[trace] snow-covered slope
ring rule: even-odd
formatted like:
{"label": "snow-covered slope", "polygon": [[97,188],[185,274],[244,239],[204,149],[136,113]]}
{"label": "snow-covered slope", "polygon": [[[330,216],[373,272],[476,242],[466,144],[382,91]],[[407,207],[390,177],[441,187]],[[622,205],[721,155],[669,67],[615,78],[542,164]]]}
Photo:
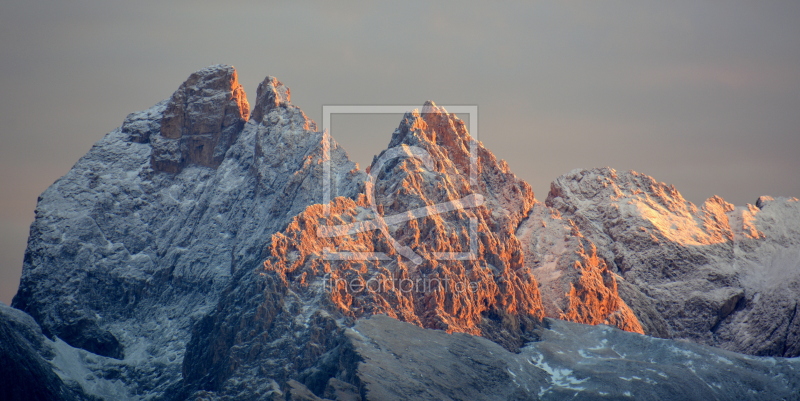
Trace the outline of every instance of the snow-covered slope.
{"label": "snow-covered slope", "polygon": [[[334,355],[345,329],[357,319],[381,313],[428,328],[482,335],[510,349],[517,349],[530,338],[534,326],[543,315],[537,282],[523,264],[523,254],[513,233],[534,202],[530,187],[515,176],[480,144],[473,144],[481,161],[474,181],[469,178],[471,139],[461,120],[430,102],[420,110],[405,114],[387,149],[376,158],[369,170],[377,179],[366,186],[368,192],[355,199],[335,198],[327,214],[323,205],[312,205],[292,221],[286,230],[271,237],[271,256],[254,271],[237,275],[213,312],[196,326],[184,363],[185,383],[189,390],[209,391],[239,399],[250,399],[266,392],[280,390],[289,379],[319,377],[316,366],[323,355]],[[420,215],[379,230],[358,231],[359,226],[374,223],[378,214],[389,221],[410,211],[428,212],[455,201],[458,207],[442,213]],[[331,252],[381,253],[386,258],[329,257]],[[325,229],[337,225],[342,235],[327,236]],[[481,203],[467,204],[480,196]]]}
{"label": "snow-covered slope", "polygon": [[717,197],[709,198],[700,209],[683,199],[677,190],[648,176],[633,172],[619,173],[609,168],[574,171],[554,181],[546,203],[575,224],[583,234],[597,245],[599,254],[624,280],[620,293],[641,320],[646,321],[645,332],[668,338],[680,338],[754,355],[800,356],[800,321],[796,317],[800,294],[800,203],[797,199],[761,197],[754,205],[736,207]]}
{"label": "snow-covered slope", "polygon": [[[180,379],[182,360],[191,325],[213,307],[234,270],[261,265],[266,240],[310,204],[321,202],[321,166],[310,162],[311,155],[322,153],[322,136],[300,110],[290,103],[288,89],[270,76],[260,86],[252,118],[233,67],[213,66],[193,74],[171,98],[146,111],[128,115],[122,127],[106,135],[67,174],[41,194],[25,257],[20,289],[12,304],[33,316],[48,336],[56,336],[71,346],[89,351],[108,362],[95,367],[114,376],[120,393],[136,397],[164,391]],[[332,162],[345,172],[333,184],[344,194],[357,192],[360,173],[335,143],[331,151]]]}
{"label": "snow-covered slope", "polygon": [[[590,326],[548,319],[537,330],[538,341],[531,342],[517,353],[512,353],[485,339],[464,334],[452,335],[421,329],[380,315],[360,321],[346,332],[347,347],[365,362],[352,366],[343,365],[339,378],[353,377],[354,386],[347,388],[337,378],[322,395],[343,398],[348,389],[359,389],[358,395],[371,400],[405,400],[411,395],[418,400],[597,400],[610,399],[661,400],[765,400],[794,399],[800,386],[800,359],[759,358],[690,343],[658,339],[627,332],[606,326]],[[296,384],[290,391],[300,393]]]}
{"label": "snow-covered slope", "polygon": [[[640,173],[617,173],[611,169],[577,170],[555,180],[545,203],[535,200],[529,186],[469,134],[461,120],[431,102],[405,115],[384,150],[364,173],[290,101],[289,89],[272,76],[261,82],[252,112],[232,67],[217,65],[193,73],[168,100],[129,116],[40,197],[25,257],[20,288],[11,308],[0,309],[0,350],[34,373],[12,384],[18,388],[41,381],[45,398],[156,399],[320,399],[380,399],[394,391],[467,398],[490,391],[499,397],[558,398],[583,388],[590,398],[648,391],[670,395],[688,386],[720,398],[746,391],[714,372],[721,369],[761,390],[751,400],[797,391],[796,360],[747,357],[712,348],[542,319],[546,317],[707,344],[753,355],[796,356],[800,351],[800,324],[796,318],[800,286],[800,201],[762,197],[756,204],[737,208],[714,196],[698,209],[672,188]],[[609,363],[623,364],[632,374],[617,378],[604,370]],[[444,371],[450,379],[430,381],[413,375]],[[679,386],[666,384],[653,374],[682,380]],[[331,203],[322,206],[324,188],[333,188]],[[365,319],[380,313],[419,327],[382,317]],[[429,339],[409,346],[410,337]],[[655,372],[638,374],[637,367]]]}

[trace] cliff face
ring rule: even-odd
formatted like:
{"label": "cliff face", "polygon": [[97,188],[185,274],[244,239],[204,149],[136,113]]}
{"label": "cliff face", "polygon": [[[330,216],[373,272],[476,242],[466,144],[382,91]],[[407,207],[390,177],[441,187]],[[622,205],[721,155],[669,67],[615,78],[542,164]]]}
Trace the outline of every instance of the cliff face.
{"label": "cliff face", "polygon": [[[291,105],[286,88],[270,76],[257,97],[254,117],[244,124],[241,118],[250,114],[232,67],[214,66],[193,74],[171,98],[145,111],[129,115],[121,127],[105,136],[70,171],[40,196],[26,254],[20,288],[12,305],[32,315],[48,336],[66,341],[69,345],[103,357],[96,375],[118,377],[109,383],[126,396],[164,391],[180,379],[182,359],[192,324],[215,306],[232,273],[240,269],[251,270],[268,256],[265,242],[307,206],[321,202],[321,167],[309,162],[309,154],[321,151],[321,135],[299,109]],[[360,181],[349,176],[362,175],[334,143],[330,158],[345,170],[333,183],[343,193],[356,191]],[[178,153],[173,164],[161,163],[164,141],[174,141]],[[213,153],[194,153],[183,145],[205,140]],[[225,157],[221,160],[215,156],[219,150]]]}
{"label": "cliff face", "polygon": [[231,68],[209,68],[197,72],[191,75],[172,96],[167,102],[160,123],[160,129],[151,136],[145,134],[136,139],[145,141],[150,140],[152,148],[151,165],[154,170],[175,173],[180,172],[185,166],[193,164],[215,168],[219,166],[230,146],[234,143],[249,117],[250,108],[244,90],[238,82],[236,71]]}
{"label": "cliff face", "polygon": [[[295,376],[316,384],[315,390],[323,391],[326,383],[315,364],[326,355],[336,355],[343,330],[357,319],[380,313],[427,328],[483,335],[514,351],[531,338],[534,325],[544,316],[537,282],[525,264],[515,230],[534,202],[532,191],[478,143],[474,143],[481,162],[475,165],[476,181],[470,183],[470,139],[462,121],[430,102],[420,111],[408,112],[393,135],[388,150],[377,156],[369,170],[374,179],[367,181],[366,192],[353,199],[335,198],[327,211],[322,205],[312,205],[292,221],[285,231],[272,235],[271,253],[261,268],[234,280],[215,310],[197,328],[188,347],[184,367],[187,385],[240,398],[251,397],[250,389],[240,384],[260,381],[252,372],[269,372],[279,383]],[[381,219],[394,224],[381,227]]]}
{"label": "cliff face", "polygon": [[[20,289],[12,305],[31,315],[42,334],[19,336],[20,325],[2,325],[3,335],[35,364],[33,368],[62,397],[213,399],[318,399],[376,399],[404,387],[374,378],[375,372],[391,367],[398,381],[409,381],[420,363],[403,360],[387,366],[377,359],[434,356],[446,363],[466,363],[465,378],[489,372],[497,383],[509,383],[508,397],[561,396],[588,377],[604,378],[599,361],[563,357],[571,341],[585,341],[609,333],[541,319],[552,318],[669,338],[679,338],[755,355],[796,356],[800,353],[796,314],[800,280],[800,201],[762,197],[755,206],[735,207],[715,197],[698,209],[673,188],[638,173],[617,173],[611,169],[577,170],[555,180],[545,203],[536,200],[529,186],[470,135],[461,120],[431,102],[404,115],[385,149],[366,171],[359,171],[343,150],[291,103],[289,89],[272,76],[260,83],[252,113],[232,66],[213,66],[192,74],[168,100],[129,116],[40,197],[26,253]],[[674,355],[662,352],[674,343],[653,341],[653,363],[669,375],[680,374]],[[433,398],[449,383],[417,380],[414,385]],[[394,330],[432,340],[409,350],[404,339],[384,332]],[[548,354],[525,362],[532,343]],[[586,363],[598,363],[596,372],[569,373]],[[771,361],[744,357],[741,363],[767,367]],[[800,388],[797,383],[774,382],[779,390]],[[606,339],[637,343],[633,338],[614,334]],[[695,386],[719,381],[709,372]],[[323,188],[332,188],[330,204],[323,205]],[[418,327],[382,318],[364,319],[379,313]],[[651,391],[674,391],[664,382]],[[706,356],[729,354],[713,349]]]}
{"label": "cliff face", "polygon": [[[638,317],[619,295],[621,277],[611,269],[603,258],[599,256],[595,244],[584,236],[572,220],[563,219],[558,211],[538,202],[530,214],[517,231],[517,235],[523,246],[526,263],[540,284],[545,313],[548,317],[586,324],[605,324],[618,327],[624,330],[644,334],[644,329]],[[652,334],[648,328],[648,334]]]}
{"label": "cliff face", "polygon": [[0,303],[0,358],[3,362],[0,366],[0,399],[12,401],[37,400],[83,400],[88,399],[79,386],[68,387],[54,370],[48,359],[53,359],[55,353],[51,345],[43,335],[41,329],[29,315]]}
{"label": "cliff face", "polygon": [[676,189],[636,172],[618,173],[611,168],[572,171],[555,181],[546,202],[575,224],[583,234],[598,246],[598,254],[625,280],[620,295],[645,324],[645,331],[666,338],[680,338],[755,355],[800,356],[800,322],[795,318],[800,287],[800,202],[796,199],[761,197],[755,205],[736,207],[717,197],[709,198],[700,209],[683,199]]}

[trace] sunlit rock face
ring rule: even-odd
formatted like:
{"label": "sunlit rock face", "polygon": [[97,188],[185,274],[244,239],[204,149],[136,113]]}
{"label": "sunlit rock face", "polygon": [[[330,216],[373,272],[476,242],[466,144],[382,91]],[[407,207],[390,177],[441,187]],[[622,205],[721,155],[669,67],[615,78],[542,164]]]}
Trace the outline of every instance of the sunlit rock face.
{"label": "sunlit rock face", "polygon": [[658,182],[648,176],[633,172],[619,173],[609,168],[574,171],[554,181],[546,203],[572,222],[583,234],[597,245],[599,256],[611,265],[611,270],[625,278],[619,293],[642,322],[646,333],[668,338],[681,338],[755,355],[796,356],[800,354],[800,321],[795,318],[800,291],[800,204],[796,199],[761,197],[756,205],[736,207],[717,197],[709,198],[700,209],[684,199],[674,187]]}
{"label": "sunlit rock face", "polygon": [[[429,102],[419,111],[408,112],[393,135],[388,149],[376,157],[369,171],[375,178],[364,187],[367,192],[333,199],[327,210],[323,205],[313,205],[292,220],[286,230],[271,236],[269,257],[259,269],[236,278],[214,312],[197,325],[184,365],[188,385],[238,398],[252,397],[251,389],[240,383],[260,381],[251,372],[268,372],[279,383],[294,377],[308,383],[323,379],[315,364],[338,351],[344,329],[360,318],[382,313],[422,327],[481,335],[515,351],[532,337],[534,328],[544,315],[536,280],[524,261],[524,254],[514,233],[535,202],[529,186],[520,180],[479,143],[474,144],[479,159],[471,166],[470,149],[472,140],[460,119]],[[422,215],[387,227],[360,231],[356,228],[373,223],[378,216],[389,221],[410,211],[432,211],[439,205],[458,205],[454,210]],[[374,255],[370,261],[362,257],[344,257],[345,252]],[[475,183],[468,178],[473,167],[476,175]],[[463,260],[446,260],[455,255]],[[263,386],[264,391],[280,391]],[[319,164],[315,154],[311,163]]]}
{"label": "sunlit rock face", "polygon": [[[737,365],[790,372],[795,365],[780,360],[740,357],[631,334],[600,325],[667,338],[679,338],[758,355],[798,355],[797,305],[800,222],[797,200],[761,197],[755,206],[735,207],[715,197],[699,209],[682,199],[676,190],[643,175],[603,169],[575,171],[556,180],[545,204],[536,200],[529,186],[469,134],[463,121],[431,102],[405,115],[367,171],[360,171],[339,146],[291,103],[289,88],[272,76],[260,83],[252,113],[232,66],[213,66],[196,72],[168,99],[147,110],[129,115],[121,127],[105,136],[70,171],[41,195],[31,229],[14,316],[0,308],[0,329],[12,352],[31,356],[36,373],[19,386],[47,381],[49,390],[102,399],[388,399],[409,390],[436,400],[448,395],[479,399],[488,391],[505,398],[560,398],[580,389],[623,396],[632,377],[613,381],[604,365],[610,357],[623,364],[633,358],[670,377],[689,374],[675,365],[720,357]],[[703,397],[729,394],[706,387],[724,383],[712,370],[729,363],[717,359],[681,385],[636,386],[636,390],[679,394],[683,386],[702,386]],[[759,375],[748,382],[759,388],[793,393],[800,385]],[[419,372],[443,373],[441,381],[418,378]]]}
{"label": "sunlit rock face", "polygon": [[192,164],[216,168],[222,161],[229,147],[234,143],[248,118],[250,110],[245,93],[238,81],[236,71],[231,67],[214,66],[199,71],[191,75],[172,96],[167,102],[160,123],[160,130],[148,138],[143,137],[139,140],[150,139],[152,146],[151,163],[154,170],[175,173],[179,172],[186,166]]}
{"label": "sunlit rock face", "polygon": [[[187,390],[199,390],[196,396],[211,392],[240,399],[254,398],[252,383],[262,383],[257,389],[274,395],[286,390],[286,386],[270,385],[253,372],[267,372],[277,384],[299,379],[317,393],[330,390],[329,367],[320,367],[320,362],[341,358],[345,329],[360,319],[380,313],[425,328],[482,336],[515,353],[527,342],[536,338],[535,329],[545,315],[587,324],[608,324],[639,333],[643,330],[635,315],[617,293],[617,280],[590,241],[584,238],[570,222],[559,219],[556,211],[536,202],[529,186],[511,173],[506,165],[469,136],[462,121],[429,101],[419,110],[407,113],[394,133],[387,150],[376,156],[368,171],[373,178],[365,185],[365,192],[349,198],[335,198],[328,207],[315,204],[296,217],[285,230],[272,236],[270,257],[257,270],[236,277],[215,310],[196,326],[184,363]],[[536,273],[548,270],[559,277],[547,277],[547,286],[540,287]],[[460,208],[441,213],[428,213],[441,205],[457,203]],[[383,230],[373,226],[377,217],[394,223]],[[462,255],[462,260],[446,260],[445,255]],[[409,213],[415,218],[406,220],[396,219]],[[470,203],[474,195],[480,195],[480,203]],[[551,241],[567,241],[558,247]],[[542,287],[548,299],[539,294]]]}
{"label": "sunlit rock face", "polygon": [[599,257],[596,247],[590,240],[583,236],[572,220],[562,219],[559,212],[542,204],[537,202],[530,214],[517,231],[517,235],[523,247],[526,263],[540,284],[540,289],[545,315],[553,318],[588,324],[606,324],[637,333],[644,333],[644,329],[637,316],[619,295],[620,277],[611,270],[603,258]]}
{"label": "sunlit rock face", "polygon": [[[117,399],[136,398],[144,394],[161,394],[180,380],[183,355],[192,324],[213,308],[232,273],[240,269],[251,271],[268,256],[266,242],[308,206],[322,202],[320,166],[309,162],[309,154],[321,151],[322,136],[300,110],[290,104],[288,95],[270,96],[270,90],[280,93],[282,84],[273,79],[256,101],[261,120],[241,121],[249,112],[231,66],[213,66],[193,74],[170,99],[126,118],[121,128],[106,135],[63,177],[41,194],[26,251],[20,288],[12,305],[32,315],[48,336],[95,355],[85,368],[101,377],[114,377],[104,382]],[[181,153],[180,169],[165,168],[158,160],[159,138],[172,137],[177,143],[188,137],[214,140],[208,145],[225,155]],[[358,192],[364,181],[349,176],[362,174],[337,146],[331,150],[331,160],[344,171],[333,183],[344,192]],[[347,189],[351,182],[357,189]]]}

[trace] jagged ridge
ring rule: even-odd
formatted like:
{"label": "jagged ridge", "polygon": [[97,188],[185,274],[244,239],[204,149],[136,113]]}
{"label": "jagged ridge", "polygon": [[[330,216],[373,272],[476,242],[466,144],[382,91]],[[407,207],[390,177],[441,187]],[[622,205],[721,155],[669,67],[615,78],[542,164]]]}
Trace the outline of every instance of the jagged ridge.
{"label": "jagged ridge", "polygon": [[[69,387],[78,385],[91,396],[119,399],[163,396],[249,399],[310,390],[309,397],[346,390],[367,396],[357,370],[339,365],[356,360],[348,330],[360,319],[380,312],[423,327],[481,335],[513,351],[541,334],[540,319],[545,316],[712,344],[753,354],[794,356],[798,354],[797,308],[800,213],[796,199],[760,198],[756,205],[738,209],[715,197],[698,210],[673,189],[646,176],[603,169],[573,171],[555,181],[545,204],[535,201],[531,189],[479,143],[474,183],[470,177],[470,137],[462,121],[431,102],[403,117],[386,150],[370,166],[373,183],[290,102],[290,90],[272,76],[261,82],[252,114],[233,67],[213,66],[193,74],[170,98],[145,111],[129,115],[121,127],[106,136],[64,177],[41,195],[26,254],[20,291],[12,305],[31,314],[53,340],[55,356],[45,353]],[[326,227],[401,215],[411,210],[426,212],[383,228],[337,236],[322,235]],[[325,146],[330,146],[335,198],[327,214],[321,204]],[[330,260],[329,250],[382,253],[388,260]],[[474,243],[478,258],[458,261],[439,260],[437,253],[465,254],[473,250],[472,221],[478,234]],[[351,282],[393,283],[394,287],[373,291],[352,288]],[[440,204],[470,206],[437,214],[428,213]],[[397,280],[428,283],[405,291]],[[469,291],[453,291],[449,283],[468,283]],[[430,163],[415,156],[429,154]]]}

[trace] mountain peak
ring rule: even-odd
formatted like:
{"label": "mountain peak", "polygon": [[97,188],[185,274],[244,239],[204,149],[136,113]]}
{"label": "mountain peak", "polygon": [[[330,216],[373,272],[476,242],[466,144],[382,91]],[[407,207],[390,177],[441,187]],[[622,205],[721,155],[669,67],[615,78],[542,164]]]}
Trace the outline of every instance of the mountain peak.
{"label": "mountain peak", "polygon": [[422,113],[436,113],[447,112],[442,108],[438,107],[434,101],[432,100],[426,100],[423,105]]}
{"label": "mountain peak", "polygon": [[257,122],[261,122],[266,115],[274,108],[284,106],[291,104],[291,98],[290,89],[276,78],[272,76],[267,76],[259,85],[257,89],[257,95],[256,104],[252,114],[252,119]]}
{"label": "mountain peak", "polygon": [[216,168],[221,162],[227,150],[241,131],[249,116],[249,107],[244,90],[238,80],[237,72],[232,66],[222,65],[213,65],[193,73],[173,94],[167,102],[161,120],[159,133],[150,138],[153,149],[151,162],[154,170],[176,173],[181,171],[186,165],[193,164]]}
{"label": "mountain peak", "polygon": [[[727,394],[747,393],[726,385],[741,382],[775,399],[797,393],[791,374],[791,361],[736,356],[692,345],[625,335],[609,328],[571,325],[542,317],[613,326],[649,335],[688,340],[753,355],[800,356],[800,295],[800,202],[795,199],[761,197],[755,206],[736,207],[714,196],[699,208],[683,199],[674,187],[642,174],[605,168],[573,171],[554,182],[546,203],[535,201],[531,188],[469,133],[463,121],[432,101],[406,115],[367,175],[290,100],[289,88],[270,75],[260,84],[252,114],[232,66],[216,65],[192,73],[170,98],[126,118],[121,128],[110,132],[39,198],[14,307],[32,315],[31,320],[0,306],[0,358],[11,366],[34,367],[38,377],[20,380],[34,388],[82,388],[91,399],[348,399],[445,398],[562,398],[580,388],[609,397],[609,388],[619,388],[631,395],[725,388]],[[664,367],[648,378],[633,381],[606,367],[616,358],[640,372],[642,366]],[[697,373],[695,382],[662,381],[689,363]],[[457,336],[417,328],[375,315],[384,314],[422,327],[465,333]],[[395,397],[372,386],[376,377],[398,390]],[[0,372],[0,393],[18,381]],[[718,388],[716,379],[739,366],[739,372]],[[469,392],[439,391],[450,384]],[[715,398],[714,394],[698,393],[697,399]],[[753,370],[765,379],[753,381]]]}
{"label": "mountain peak", "polygon": [[468,131],[465,123],[454,114],[450,113],[443,107],[437,106],[433,101],[429,100],[424,103],[422,108],[405,113],[400,124],[393,134],[388,147],[391,148],[402,145],[417,146],[436,153],[435,158],[439,160],[449,160],[455,163],[462,174],[468,174],[470,159],[470,151],[472,138]]}

